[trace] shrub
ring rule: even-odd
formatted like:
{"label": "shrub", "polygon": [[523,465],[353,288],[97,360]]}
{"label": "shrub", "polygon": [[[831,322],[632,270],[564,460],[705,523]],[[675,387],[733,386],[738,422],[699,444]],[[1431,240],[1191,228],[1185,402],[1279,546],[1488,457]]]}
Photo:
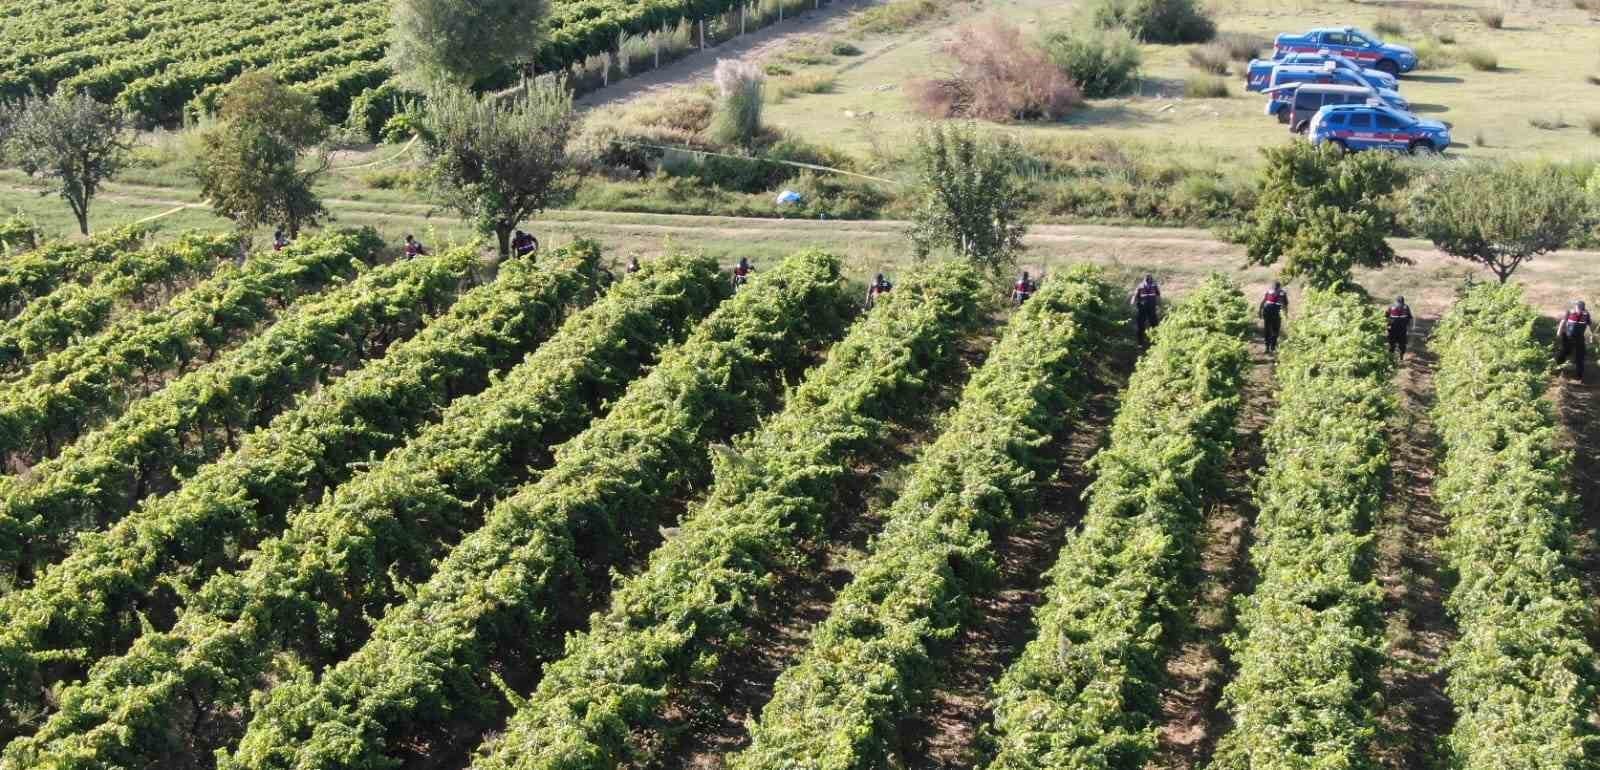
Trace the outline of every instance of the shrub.
{"label": "shrub", "polygon": [[831,93],[837,85],[838,79],[834,74],[827,72],[807,72],[779,78],[773,81],[771,86],[765,93],[772,103],[780,103],[797,95],[825,93]]}
{"label": "shrub", "polygon": [[35,248],[38,242],[38,230],[33,224],[22,212],[18,211],[15,215],[0,221],[0,255],[16,254]]}
{"label": "shrub", "polygon": [[1456,36],[1452,30],[1442,27],[1436,27],[1433,32],[1432,36],[1434,40],[1443,45],[1454,45],[1457,41]]}
{"label": "shrub", "polygon": [[851,26],[855,32],[873,34],[886,34],[899,32],[943,14],[943,4],[935,0],[892,0],[889,2],[872,6],[852,17]]}
{"label": "shrub", "polygon": [[1229,57],[1233,60],[1246,63],[1253,59],[1260,58],[1263,51],[1272,47],[1272,41],[1255,34],[1235,32],[1222,32],[1217,35],[1214,42],[1218,45],[1227,49]]}
{"label": "shrub", "polygon": [[847,41],[838,40],[831,43],[829,50],[832,55],[850,57],[858,56],[862,54],[862,50],[857,46]]}
{"label": "shrub", "polygon": [[362,175],[362,182],[369,188],[383,190],[395,190],[422,191],[426,190],[426,183],[419,171],[413,168],[402,168],[373,171]]}
{"label": "shrub", "polygon": [[1010,139],[981,136],[974,126],[934,125],[920,133],[915,156],[917,206],[908,235],[918,256],[926,256],[935,249],[950,247],[958,257],[977,263],[997,274],[1010,267],[1023,247],[1022,238],[1028,228],[1025,220],[1030,194],[1016,172],[1021,157]]}
{"label": "shrub", "polygon": [[1591,113],[1586,118],[1586,125],[1590,133],[1596,136],[1600,136],[1600,113]]}
{"label": "shrub", "polygon": [[1191,65],[1205,72],[1216,75],[1227,75],[1232,60],[1226,48],[1215,44],[1207,44],[1189,49],[1188,58]]}
{"label": "shrub", "polygon": [[747,148],[753,146],[762,129],[761,119],[765,76],[759,67],[751,63],[724,59],[717,62],[714,73],[714,79],[720,99],[714,122],[714,135],[718,141]]}
{"label": "shrub", "polygon": [[1092,0],[1087,6],[1086,14],[1096,24],[1104,28],[1123,27],[1130,29],[1141,41],[1168,44],[1209,42],[1216,34],[1215,24],[1195,0]]}
{"label": "shrub", "polygon": [[965,26],[953,39],[941,45],[941,52],[957,62],[956,72],[952,77],[912,81],[909,88],[913,101],[923,113],[936,118],[967,117],[998,121],[1041,119],[1058,119],[1083,101],[1081,93],[1064,72],[1056,66],[1039,46],[1024,37],[1019,27],[996,20]]}
{"label": "shrub", "polygon": [[1429,70],[1446,68],[1455,64],[1457,60],[1456,53],[1446,49],[1441,45],[1430,40],[1424,40],[1414,46],[1414,51],[1418,58],[1417,70]]}
{"label": "shrub", "polygon": [[1402,37],[1406,31],[1405,23],[1395,14],[1388,12],[1384,12],[1379,14],[1373,24],[1373,31],[1381,36],[1392,37]]}
{"label": "shrub", "polygon": [[1222,78],[1211,76],[1195,76],[1185,80],[1185,96],[1191,98],[1226,98],[1230,96],[1228,82]]}
{"label": "shrub", "polygon": [[1528,119],[1529,125],[1540,130],[1560,130],[1572,126],[1565,121],[1562,115],[1558,114],[1552,117],[1548,116],[1543,117],[1537,116]]}
{"label": "shrub", "polygon": [[1480,9],[1475,12],[1478,20],[1485,26],[1491,29],[1503,29],[1505,13],[1498,9]]}
{"label": "shrub", "polygon": [[1045,39],[1045,46],[1051,59],[1077,86],[1086,98],[1103,98],[1124,93],[1133,86],[1141,63],[1140,51],[1131,33],[1124,28],[1101,30],[1080,28],[1052,33]]}
{"label": "shrub", "polygon": [[1473,48],[1462,51],[1462,56],[1465,60],[1474,70],[1483,71],[1494,71],[1498,69],[1498,58],[1493,52],[1482,48]]}

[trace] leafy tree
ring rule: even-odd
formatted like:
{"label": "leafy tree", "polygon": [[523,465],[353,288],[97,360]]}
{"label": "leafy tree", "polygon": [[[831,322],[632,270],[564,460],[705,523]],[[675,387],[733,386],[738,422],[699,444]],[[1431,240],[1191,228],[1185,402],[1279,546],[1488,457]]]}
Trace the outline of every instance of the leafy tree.
{"label": "leafy tree", "polygon": [[1305,278],[1310,286],[1322,288],[1349,283],[1355,267],[1378,268],[1407,261],[1394,252],[1385,239],[1395,228],[1395,214],[1385,199],[1404,182],[1403,172],[1390,156],[1380,153],[1344,154],[1335,148],[1297,142],[1266,149],[1257,203],[1239,234],[1246,247],[1248,263],[1265,266],[1283,262],[1282,274],[1287,278]]}
{"label": "leafy tree", "polygon": [[1096,25],[1107,29],[1121,27],[1131,30],[1141,41],[1152,43],[1173,44],[1207,42],[1216,35],[1215,23],[1195,0],[1094,0],[1087,8],[1087,15]]}
{"label": "leafy tree", "polygon": [[1566,246],[1585,222],[1585,193],[1569,172],[1550,164],[1509,163],[1505,164],[1458,164],[1440,171],[1412,192],[1409,219],[1415,230],[1445,253],[1488,267],[1503,284],[1526,259]]}
{"label": "leafy tree", "polygon": [[542,41],[549,8],[548,0],[396,0],[392,9],[392,36],[388,58],[403,85],[422,91],[440,84],[467,88],[518,61],[530,60]]}
{"label": "leafy tree", "polygon": [[948,245],[960,256],[996,272],[1011,265],[1023,247],[1022,239],[1028,227],[1024,219],[1030,197],[1017,176],[1018,150],[1009,140],[982,138],[972,124],[960,125],[934,125],[920,134],[915,156],[920,201],[908,234],[919,256]]}
{"label": "leafy tree", "polygon": [[0,158],[29,174],[54,180],[59,184],[58,193],[68,204],[77,220],[81,234],[89,234],[88,218],[90,205],[100,186],[121,170],[132,147],[131,127],[125,112],[119,108],[98,102],[86,94],[59,90],[50,97],[33,96],[0,108]]}
{"label": "leafy tree", "polygon": [[571,191],[565,172],[567,145],[576,123],[570,92],[561,81],[541,79],[522,91],[504,98],[480,98],[461,88],[443,87],[433,90],[417,117],[416,126],[428,164],[428,179],[439,201],[461,213],[483,232],[495,234],[502,258],[510,254],[510,234],[516,225],[564,198]]}
{"label": "leafy tree", "polygon": [[218,109],[219,124],[202,135],[203,151],[191,170],[215,211],[245,229],[282,222],[293,238],[303,227],[316,225],[327,212],[312,188],[315,182],[329,168],[328,154],[319,149],[310,168],[300,168],[301,154],[317,146],[327,135],[327,127],[313,97],[282,85],[265,72],[244,75],[229,87]]}
{"label": "leafy tree", "polygon": [[1097,29],[1090,26],[1052,32],[1045,38],[1044,47],[1054,62],[1080,89],[1085,98],[1105,98],[1125,93],[1133,86],[1141,63],[1141,54],[1137,42],[1127,28]]}

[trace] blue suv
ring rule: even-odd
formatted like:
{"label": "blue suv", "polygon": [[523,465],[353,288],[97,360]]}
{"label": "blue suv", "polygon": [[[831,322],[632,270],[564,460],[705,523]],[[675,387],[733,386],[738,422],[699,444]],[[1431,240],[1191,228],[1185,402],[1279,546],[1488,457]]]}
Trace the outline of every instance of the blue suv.
{"label": "blue suv", "polygon": [[1418,153],[1442,152],[1452,143],[1449,128],[1441,122],[1423,119],[1378,103],[1370,103],[1363,105],[1333,105],[1322,107],[1311,120],[1307,137],[1315,144],[1331,142],[1349,151],[1380,149]]}

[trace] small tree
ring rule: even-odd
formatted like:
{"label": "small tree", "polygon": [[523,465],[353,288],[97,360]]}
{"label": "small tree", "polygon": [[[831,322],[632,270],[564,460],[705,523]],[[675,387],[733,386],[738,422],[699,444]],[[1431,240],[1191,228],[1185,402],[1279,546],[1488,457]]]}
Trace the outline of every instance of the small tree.
{"label": "small tree", "polygon": [[68,204],[77,220],[81,234],[89,235],[89,208],[102,183],[110,179],[122,169],[133,145],[127,114],[119,108],[97,102],[87,94],[59,91],[48,97],[29,97],[0,109],[0,158],[29,174],[54,180],[59,184],[58,193]]}
{"label": "small tree", "polygon": [[548,0],[395,0],[391,13],[393,23],[388,58],[403,85],[422,92],[440,84],[468,88],[482,79],[500,72],[515,62],[529,60],[542,42],[549,8]]}
{"label": "small tree", "polygon": [[1051,59],[1080,89],[1085,98],[1104,98],[1124,94],[1134,85],[1141,62],[1140,50],[1132,33],[1125,28],[1100,29],[1088,26],[1054,31],[1045,37],[1044,46]]}
{"label": "small tree", "polygon": [[1017,177],[1018,152],[1010,140],[982,138],[971,124],[958,126],[936,125],[920,133],[915,158],[920,201],[908,234],[919,256],[948,245],[960,256],[996,272],[1013,265],[1027,228],[1024,219],[1030,196]]}
{"label": "small tree", "polygon": [[1327,287],[1349,282],[1355,267],[1377,268],[1407,261],[1394,252],[1385,239],[1395,226],[1395,216],[1386,199],[1405,179],[1391,156],[1378,153],[1346,155],[1331,147],[1298,142],[1266,149],[1257,202],[1241,232],[1249,263],[1264,266],[1284,262],[1282,273],[1286,278],[1305,278],[1310,286]]}
{"label": "small tree", "polygon": [[1503,284],[1526,259],[1566,246],[1585,220],[1585,195],[1577,180],[1568,172],[1549,164],[1508,163],[1457,165],[1437,172],[1411,195],[1410,220],[1416,231],[1445,253],[1488,267]]}
{"label": "small tree", "polygon": [[476,225],[482,232],[495,234],[502,258],[510,254],[510,233],[518,223],[543,211],[571,192],[563,175],[566,167],[565,150],[575,124],[571,92],[559,81],[539,80],[524,91],[503,99],[478,98],[463,89],[446,87],[433,90],[416,122],[428,164],[428,178],[438,199]]}
{"label": "small tree", "polygon": [[1207,42],[1216,35],[1215,23],[1196,0],[1093,0],[1087,6],[1085,12],[1094,23],[1103,28],[1123,27],[1129,29],[1142,41],[1152,43],[1174,44]]}
{"label": "small tree", "polygon": [[734,60],[720,59],[716,64],[714,78],[720,99],[714,118],[713,128],[717,141],[750,149],[754,146],[761,133],[765,73],[756,64]]}
{"label": "small tree", "polygon": [[294,238],[303,227],[316,225],[327,212],[313,190],[314,182],[330,167],[327,153],[319,149],[310,168],[300,168],[301,154],[317,146],[325,137],[328,129],[311,96],[284,86],[265,73],[250,73],[237,80],[224,95],[218,111],[219,123],[202,135],[203,150],[191,170],[216,213],[233,221],[243,230],[281,222]]}

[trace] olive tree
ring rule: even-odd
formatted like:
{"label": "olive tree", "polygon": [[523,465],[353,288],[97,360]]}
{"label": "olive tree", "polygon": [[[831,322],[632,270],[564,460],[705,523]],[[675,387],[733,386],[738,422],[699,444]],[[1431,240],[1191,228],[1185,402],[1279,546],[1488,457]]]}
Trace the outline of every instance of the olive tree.
{"label": "olive tree", "polygon": [[119,108],[98,102],[88,95],[59,90],[51,96],[31,96],[0,108],[0,159],[30,175],[53,180],[57,185],[57,192],[72,210],[82,234],[89,234],[89,208],[101,185],[119,172],[125,164],[132,145],[131,125],[125,112]]}
{"label": "olive tree", "polygon": [[938,248],[950,247],[960,256],[995,272],[1010,266],[1024,246],[1022,241],[1027,229],[1025,218],[1030,196],[1018,176],[1019,152],[1008,139],[982,137],[973,125],[934,125],[920,133],[915,153],[918,203],[908,235],[920,257]]}
{"label": "olive tree", "polygon": [[565,150],[576,123],[571,93],[560,80],[540,79],[526,89],[502,98],[476,96],[463,88],[441,87],[432,90],[416,117],[416,126],[427,163],[427,177],[438,202],[455,210],[486,234],[495,234],[502,258],[510,254],[510,233],[521,222],[563,199],[570,191]]}
{"label": "olive tree", "polygon": [[1410,202],[1410,221],[1414,229],[1445,253],[1487,267],[1503,284],[1525,260],[1566,246],[1582,226],[1586,215],[1585,192],[1571,173],[1548,163],[1458,164],[1437,171],[1413,191]]}
{"label": "olive tree", "polygon": [[[328,129],[311,96],[283,85],[266,73],[250,73],[237,80],[222,97],[218,113],[219,123],[202,134],[202,152],[190,169],[216,213],[234,221],[242,230],[281,222],[292,238],[304,227],[316,225],[327,212],[313,189],[314,182],[329,169],[328,154],[320,147]],[[312,150],[312,163],[302,165],[302,157]]]}
{"label": "olive tree", "polygon": [[1283,262],[1281,274],[1288,279],[1303,278],[1312,287],[1327,288],[1350,283],[1355,267],[1378,268],[1407,261],[1391,248],[1385,239],[1395,228],[1396,215],[1387,198],[1404,183],[1404,174],[1391,156],[1380,153],[1345,154],[1333,147],[1299,142],[1266,149],[1257,203],[1238,232],[1250,264],[1266,266]]}
{"label": "olive tree", "polygon": [[548,0],[396,0],[392,7],[391,43],[388,50],[389,62],[403,84],[419,91],[438,85],[468,87],[514,63],[531,59],[541,42],[549,9]]}

